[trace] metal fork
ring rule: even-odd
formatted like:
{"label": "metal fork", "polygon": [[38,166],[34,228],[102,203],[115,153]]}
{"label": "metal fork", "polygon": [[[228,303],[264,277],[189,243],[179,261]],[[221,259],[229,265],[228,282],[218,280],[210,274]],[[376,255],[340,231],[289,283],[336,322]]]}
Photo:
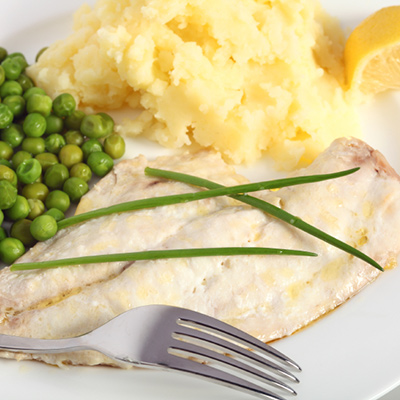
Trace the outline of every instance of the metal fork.
{"label": "metal fork", "polygon": [[[59,339],[46,339],[26,338],[0,334],[0,350],[31,353],[59,353],[82,350],[96,350],[115,360],[133,364],[139,367],[146,367],[177,371],[195,375],[257,396],[264,399],[285,400],[280,394],[287,392],[296,395],[295,391],[283,381],[299,382],[295,375],[287,370],[287,368],[300,371],[300,366],[280,352],[240,330],[209,316],[186,309],[161,305],[150,305],[132,309],[116,317],[97,329],[78,337]],[[274,392],[264,387],[275,386]]]}

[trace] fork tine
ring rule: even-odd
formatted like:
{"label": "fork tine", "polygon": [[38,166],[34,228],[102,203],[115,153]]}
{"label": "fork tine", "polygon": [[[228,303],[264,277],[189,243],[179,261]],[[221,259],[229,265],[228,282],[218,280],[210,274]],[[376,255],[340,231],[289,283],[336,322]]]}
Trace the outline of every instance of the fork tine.
{"label": "fork tine", "polygon": [[256,396],[263,399],[274,400],[287,400],[276,393],[274,393],[267,389],[226,372],[215,368],[207,364],[200,363],[192,359],[183,358],[175,353],[169,354],[175,358],[169,358],[168,369],[177,371],[192,375],[198,376],[222,385]]}
{"label": "fork tine", "polygon": [[177,321],[178,324],[191,326],[217,334],[242,344],[250,349],[258,351],[263,355],[267,355],[275,357],[282,362],[288,364],[301,372],[301,367],[294,361],[279,351],[263,342],[244,332],[232,326],[221,321],[203,314],[188,312],[183,314]]}
{"label": "fork tine", "polygon": [[183,339],[188,338],[203,342],[203,343],[229,352],[233,355],[238,355],[243,359],[254,362],[258,365],[265,368],[266,367],[292,380],[297,383],[299,382],[297,377],[277,364],[268,360],[266,357],[262,357],[255,353],[215,335],[210,334],[206,332],[187,327],[181,325],[174,333]]}
{"label": "fork tine", "polygon": [[170,349],[177,350],[181,353],[186,353],[187,356],[192,357],[199,358],[207,361],[216,362],[224,366],[232,367],[236,371],[243,373],[253,378],[256,378],[262,381],[273,385],[282,389],[286,390],[295,395],[296,393],[294,390],[284,383],[260,370],[254,368],[233,358],[206,348],[198,346],[196,344],[185,342],[181,340],[177,340],[176,345],[170,346]]}

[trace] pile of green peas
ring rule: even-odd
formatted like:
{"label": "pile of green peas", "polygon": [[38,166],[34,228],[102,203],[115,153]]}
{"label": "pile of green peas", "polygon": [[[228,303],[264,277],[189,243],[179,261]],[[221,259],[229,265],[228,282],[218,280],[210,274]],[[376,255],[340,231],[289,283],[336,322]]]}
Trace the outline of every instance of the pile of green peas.
{"label": "pile of green peas", "polygon": [[66,213],[73,203],[77,203],[89,189],[89,183],[93,176],[103,177],[113,168],[114,160],[123,156],[125,151],[125,143],[122,137],[114,133],[114,121],[107,113],[87,114],[76,108],[76,103],[72,94],[62,93],[53,100],[24,73],[28,64],[23,54],[19,53],[8,54],[5,48],[0,47],[0,260],[7,264],[11,264],[36,242],[50,239],[57,231],[57,222],[65,217]]}

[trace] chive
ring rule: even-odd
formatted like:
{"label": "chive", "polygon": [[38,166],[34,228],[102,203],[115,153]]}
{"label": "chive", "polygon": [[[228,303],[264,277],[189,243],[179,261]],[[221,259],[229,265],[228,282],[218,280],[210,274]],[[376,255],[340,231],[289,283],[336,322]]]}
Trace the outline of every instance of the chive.
{"label": "chive", "polygon": [[[269,189],[273,189],[302,184],[321,181],[341,177],[355,172],[360,168],[353,168],[353,169],[342,171],[336,173],[316,175],[279,179],[228,187],[224,187],[220,185],[212,188],[212,190],[151,198],[132,201],[118,204],[84,213],[68,218],[62,220],[58,222],[58,230],[83,222],[90,219],[112,214],[143,209],[188,202],[214,197],[241,193],[245,193]],[[152,172],[158,176],[162,177],[162,170],[146,168],[145,172],[150,175]],[[180,176],[181,174],[165,171],[173,180],[173,176]],[[205,186],[200,184],[199,186]]]}
{"label": "chive", "polygon": [[[298,217],[291,214],[267,202],[248,195],[234,194],[229,196],[230,197],[257,208],[311,235],[348,253],[366,262],[381,271],[385,270],[375,261],[367,255],[353,247],[341,241],[313,226],[307,223]],[[169,171],[148,168],[147,167],[145,171],[147,175],[161,177],[170,179],[201,187],[205,187],[211,190],[225,187],[217,183],[201,178],[190,175]]]}
{"label": "chive", "polygon": [[296,250],[274,248],[254,247],[221,247],[217,248],[205,248],[183,249],[155,250],[137,252],[112,254],[88,256],[55,260],[36,262],[31,262],[14,264],[10,266],[11,271],[38,269],[45,269],[65,266],[109,262],[117,262],[147,260],[173,258],[216,256],[253,255],[277,255],[300,256],[317,256],[317,254],[311,252]]}
{"label": "chive", "polygon": [[[337,178],[356,172],[360,168],[355,168],[335,173],[288,178],[229,187],[225,187],[206,180],[188,175],[166,171],[146,168],[145,172],[149,175],[160,176],[177,180],[190,179],[188,183],[200,186],[212,185],[211,190],[199,192],[174,195],[131,201],[77,215],[59,222],[57,227],[61,229],[94,218],[117,213],[193,201],[218,196],[229,195],[242,201],[242,197],[248,199],[259,200],[246,195],[237,195],[240,193],[285,187]],[[105,262],[128,261],[168,258],[233,255],[268,254],[314,256],[315,253],[296,250],[261,248],[234,248],[181,249],[173,250],[146,251],[133,253],[113,254],[81,257],[47,261],[15,264],[11,266],[11,271],[42,268],[52,268],[62,266]],[[255,204],[251,205],[261,208]]]}

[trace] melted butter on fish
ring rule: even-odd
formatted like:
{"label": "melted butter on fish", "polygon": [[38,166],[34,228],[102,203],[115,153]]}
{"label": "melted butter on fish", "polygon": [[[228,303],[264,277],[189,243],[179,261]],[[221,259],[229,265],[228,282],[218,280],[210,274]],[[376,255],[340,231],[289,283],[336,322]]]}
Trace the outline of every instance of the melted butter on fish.
{"label": "melted butter on fish", "polygon": [[[107,216],[65,229],[47,242],[37,244],[20,261],[34,261],[85,255],[158,249],[227,246],[257,246],[294,248],[314,251],[320,255],[316,258],[267,256],[216,257],[112,263],[12,273],[7,267],[0,272],[0,333],[46,338],[77,336],[91,330],[130,308],[147,304],[162,303],[194,309],[228,322],[268,342],[293,333],[350,298],[379,275],[379,271],[357,259],[261,212],[227,197]],[[341,139],[336,141],[308,168],[298,171],[297,175],[333,172],[358,166],[362,168],[357,173],[337,180],[261,192],[256,195],[279,206],[336,237],[358,248],[388,268],[393,268],[399,251],[397,232],[400,222],[400,183],[398,177],[381,155],[359,140]],[[135,199],[196,191],[200,189],[183,184],[144,176],[143,171],[147,165],[198,175],[229,186],[247,182],[215,154],[203,152],[194,156],[164,157],[150,163],[143,157],[120,163],[81,200],[77,213]],[[19,355],[3,352],[4,357],[35,358],[54,364],[116,364],[94,351],[56,355]]]}

